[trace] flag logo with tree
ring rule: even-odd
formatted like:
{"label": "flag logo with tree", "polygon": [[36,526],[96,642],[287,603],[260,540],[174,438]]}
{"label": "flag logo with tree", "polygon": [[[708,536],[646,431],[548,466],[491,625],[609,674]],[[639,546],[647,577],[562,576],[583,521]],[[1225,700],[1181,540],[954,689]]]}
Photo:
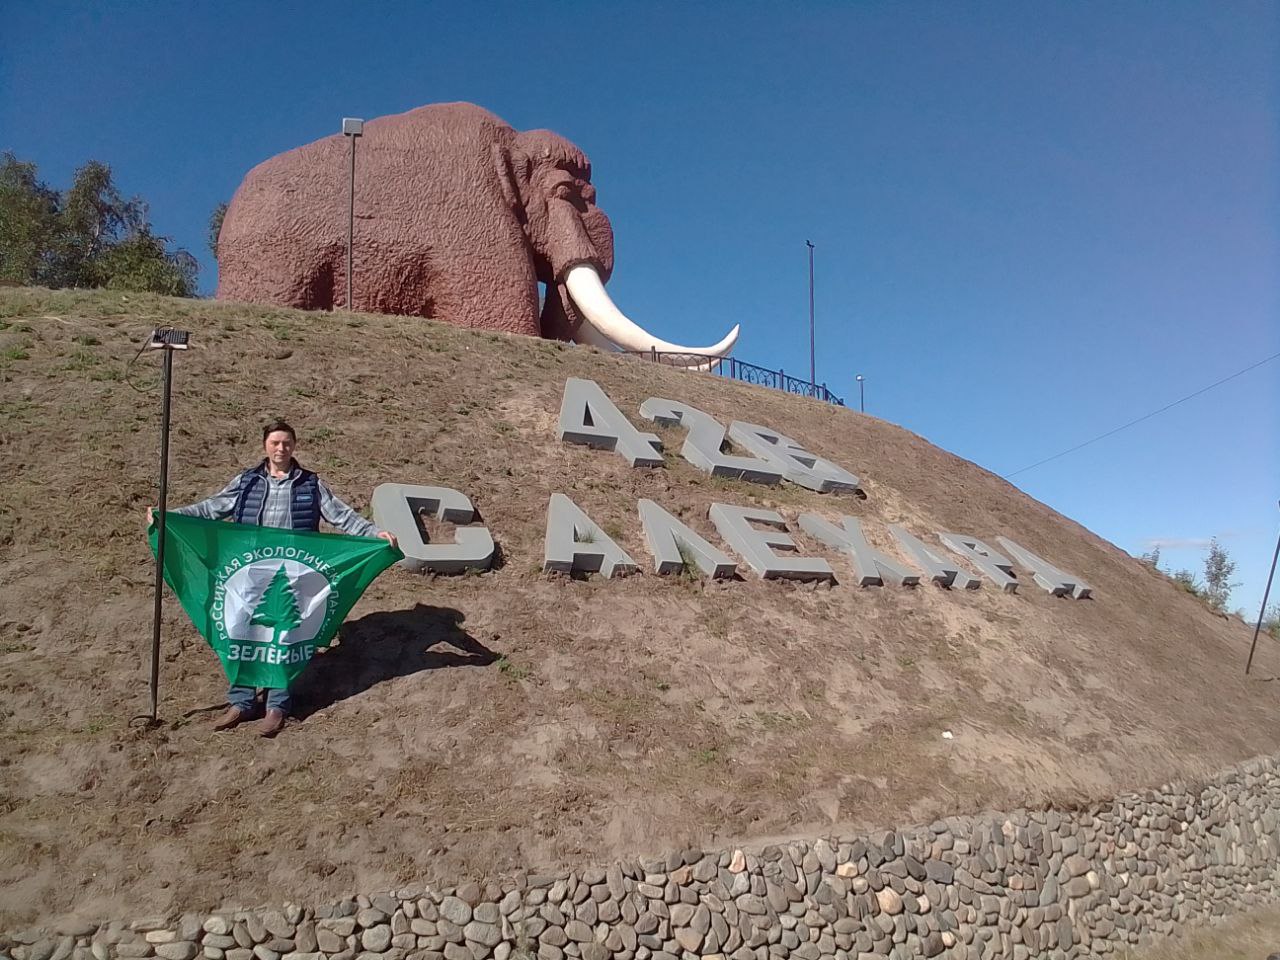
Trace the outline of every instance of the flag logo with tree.
{"label": "flag logo with tree", "polygon": [[[370,582],[404,555],[382,539],[287,530],[206,520],[168,513],[164,575],[197,629],[217,654],[231,684],[285,689],[319,649],[328,646],[345,617]],[[154,552],[159,534],[153,525],[149,535]]]}
{"label": "flag logo with tree", "polygon": [[280,643],[282,633],[301,624],[301,618],[296,598],[290,585],[283,562],[273,577],[266,591],[256,607],[250,624],[274,628],[273,642]]}

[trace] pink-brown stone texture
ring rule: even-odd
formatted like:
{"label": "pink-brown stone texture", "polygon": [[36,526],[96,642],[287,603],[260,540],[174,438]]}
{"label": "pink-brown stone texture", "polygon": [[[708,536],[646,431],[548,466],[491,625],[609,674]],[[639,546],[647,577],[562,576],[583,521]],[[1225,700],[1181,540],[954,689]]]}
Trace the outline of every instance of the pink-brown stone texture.
{"label": "pink-brown stone texture", "polygon": [[[567,339],[580,322],[562,285],[566,271],[577,264],[592,264],[606,281],[613,266],[613,236],[608,218],[596,205],[589,160],[574,144],[547,130],[519,132],[475,104],[427,105],[402,114],[368,121],[357,145],[355,185],[354,310],[427,316],[465,326]],[[218,241],[218,298],[312,309],[345,308],[350,143],[340,133],[270,158],[249,172],[231,200]],[[545,307],[539,316],[538,282],[546,283]]]}

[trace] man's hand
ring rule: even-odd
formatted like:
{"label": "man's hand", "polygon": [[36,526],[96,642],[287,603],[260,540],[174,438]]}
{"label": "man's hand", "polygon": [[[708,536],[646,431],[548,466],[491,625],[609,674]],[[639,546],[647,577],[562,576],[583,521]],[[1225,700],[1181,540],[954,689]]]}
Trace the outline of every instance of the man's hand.
{"label": "man's hand", "polygon": [[387,541],[392,546],[398,548],[398,542],[396,537],[392,533],[385,531],[381,531],[376,536]]}
{"label": "man's hand", "polygon": [[146,513],[148,525],[154,524],[154,507],[148,507]]}

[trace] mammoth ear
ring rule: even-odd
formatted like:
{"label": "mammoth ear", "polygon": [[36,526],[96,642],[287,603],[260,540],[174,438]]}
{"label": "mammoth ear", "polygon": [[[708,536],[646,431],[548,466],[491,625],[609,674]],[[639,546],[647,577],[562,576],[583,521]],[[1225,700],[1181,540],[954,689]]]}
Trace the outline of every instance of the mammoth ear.
{"label": "mammoth ear", "polygon": [[515,146],[509,148],[495,143],[491,148],[495,172],[504,198],[513,210],[520,211],[524,206],[523,196],[525,192],[523,188],[528,184],[531,170],[531,163]]}

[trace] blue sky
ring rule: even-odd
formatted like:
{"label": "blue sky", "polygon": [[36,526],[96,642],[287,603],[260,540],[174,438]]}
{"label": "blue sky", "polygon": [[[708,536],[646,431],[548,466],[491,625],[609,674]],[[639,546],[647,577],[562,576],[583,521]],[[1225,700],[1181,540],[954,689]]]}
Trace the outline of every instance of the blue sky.
{"label": "blue sky", "polygon": [[[816,243],[818,378],[856,399],[855,373],[867,376],[867,409],[1004,475],[1096,435],[1280,351],[1280,6],[1270,2],[872,3],[253,4],[13,4],[0,43],[0,146],[39,164],[43,178],[60,187],[86,158],[110,162],[123,189],[149,199],[155,227],[200,257],[205,290],[216,280],[204,239],[209,213],[260,159],[336,131],[343,115],[374,117],[437,101],[473,100],[520,128],[549,127],[579,144],[592,158],[600,201],[616,227],[618,260],[610,291],[622,308],[668,340],[711,341],[740,321],[740,359],[808,371],[806,238]],[[1204,541],[1217,535],[1240,565],[1232,605],[1256,612],[1280,521],[1280,361],[1275,361],[1156,418],[1013,479],[1021,488],[1134,554],[1163,541],[1165,566],[1200,569]]]}

